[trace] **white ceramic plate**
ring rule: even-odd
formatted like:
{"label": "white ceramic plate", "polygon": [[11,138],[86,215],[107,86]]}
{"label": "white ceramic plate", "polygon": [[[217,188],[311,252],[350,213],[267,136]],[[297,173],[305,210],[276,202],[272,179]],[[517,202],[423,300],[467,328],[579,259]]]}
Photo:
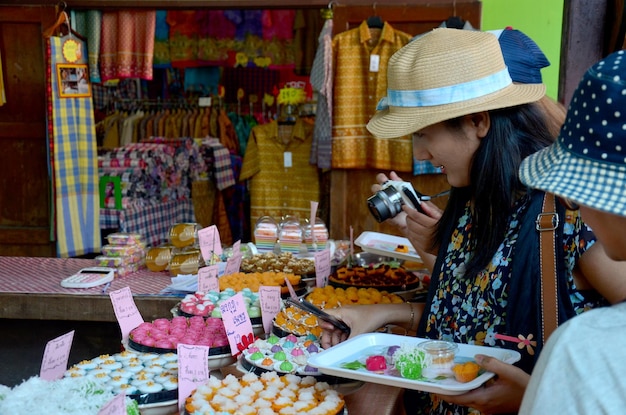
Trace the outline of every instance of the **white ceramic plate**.
{"label": "white ceramic plate", "polygon": [[173,400],[157,403],[139,405],[139,410],[142,415],[171,415],[178,414],[178,410],[177,406],[178,404],[178,400]]}
{"label": "white ceramic plate", "polygon": [[[355,241],[355,244],[360,247],[363,251],[377,254],[409,261],[421,261],[421,259],[407,238],[376,232],[366,231],[361,234]],[[409,252],[399,252],[395,250],[399,245],[403,245],[409,248]]]}
{"label": "white ceramic plate", "polygon": [[[413,380],[386,374],[379,374],[362,369],[352,370],[341,367],[342,363],[352,362],[359,359],[363,360],[368,356],[381,353],[389,346],[416,345],[429,339],[383,333],[369,333],[359,335],[344,342],[310,357],[308,361],[309,365],[316,367],[323,373],[351,379],[441,394],[456,395],[475,389],[494,376],[493,372],[484,372],[470,382],[462,383],[450,378],[427,381]],[[477,354],[483,354],[495,357],[510,364],[520,360],[521,356],[517,351],[492,347],[458,344],[459,348],[455,361],[466,361],[472,359]]]}

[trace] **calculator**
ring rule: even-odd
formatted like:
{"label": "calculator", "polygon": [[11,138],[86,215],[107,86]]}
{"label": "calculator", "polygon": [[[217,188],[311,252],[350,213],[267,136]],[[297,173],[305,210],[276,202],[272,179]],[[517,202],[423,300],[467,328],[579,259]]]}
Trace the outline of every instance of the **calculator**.
{"label": "calculator", "polygon": [[62,280],[60,284],[62,287],[71,288],[89,288],[108,283],[114,279],[116,269],[107,267],[88,267],[80,270],[75,274]]}

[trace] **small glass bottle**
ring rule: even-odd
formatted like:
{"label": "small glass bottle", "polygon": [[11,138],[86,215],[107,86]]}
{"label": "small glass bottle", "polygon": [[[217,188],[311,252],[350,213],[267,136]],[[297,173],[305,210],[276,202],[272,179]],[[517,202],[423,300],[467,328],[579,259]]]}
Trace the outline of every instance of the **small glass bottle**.
{"label": "small glass bottle", "polygon": [[441,376],[446,377],[450,377],[454,376],[452,370],[456,353],[458,350],[458,345],[452,342],[437,340],[431,340],[419,343],[419,348],[424,352],[425,356],[424,365],[422,371],[422,376],[428,379],[433,379]]}

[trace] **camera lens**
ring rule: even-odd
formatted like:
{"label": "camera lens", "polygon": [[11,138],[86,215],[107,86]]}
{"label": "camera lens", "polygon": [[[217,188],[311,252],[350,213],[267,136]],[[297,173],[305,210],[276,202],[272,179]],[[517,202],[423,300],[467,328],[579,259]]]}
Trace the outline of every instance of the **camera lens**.
{"label": "camera lens", "polygon": [[402,196],[392,185],[379,191],[367,199],[368,208],[376,220],[380,223],[388,219],[396,216],[400,212],[403,203]]}

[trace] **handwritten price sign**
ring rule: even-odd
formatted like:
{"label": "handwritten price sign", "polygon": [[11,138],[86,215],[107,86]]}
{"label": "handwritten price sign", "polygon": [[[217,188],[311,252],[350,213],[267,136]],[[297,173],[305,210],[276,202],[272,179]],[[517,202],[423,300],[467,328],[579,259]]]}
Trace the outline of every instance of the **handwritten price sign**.
{"label": "handwritten price sign", "polygon": [[246,347],[253,339],[253,332],[252,325],[243,300],[243,295],[240,291],[239,293],[225,301],[219,306],[222,314],[222,318],[231,349],[231,354],[236,355]]}
{"label": "handwritten price sign", "polygon": [[280,310],[281,306],[281,288],[278,286],[259,286],[259,297],[261,308],[263,325],[265,333],[271,333],[272,329],[272,322],[274,318]]}
{"label": "handwritten price sign", "polygon": [[142,317],[134,302],[132,293],[129,287],[125,287],[123,288],[109,293],[117,320],[120,326],[122,337],[124,341],[128,338],[130,331],[144,322]]}
{"label": "handwritten price sign", "polygon": [[326,287],[326,284],[328,284],[328,278],[330,275],[330,250],[327,248],[322,251],[315,253],[315,287]]}
{"label": "handwritten price sign", "polygon": [[69,359],[70,351],[73,339],[74,331],[72,331],[48,342],[45,349],[40,371],[40,377],[45,380],[54,380],[61,379],[67,369],[67,363]]}
{"label": "handwritten price sign", "polygon": [[122,393],[117,395],[110,401],[106,405],[102,407],[98,413],[98,415],[126,415],[127,413],[125,399],[125,395],[126,394]]}
{"label": "handwritten price sign", "polygon": [[213,254],[220,255],[222,254],[222,250],[221,241],[218,229],[216,225],[212,225],[198,231],[198,235],[199,243],[202,255],[206,263],[213,263]]}
{"label": "handwritten price sign", "polygon": [[178,344],[177,348],[178,362],[178,393],[179,409],[181,409],[181,414],[185,400],[191,393],[195,389],[200,385],[206,383],[211,375],[208,366],[209,347],[205,346],[196,345]]}
{"label": "handwritten price sign", "polygon": [[218,271],[219,266],[216,264],[206,267],[200,268],[198,271],[198,291],[205,293],[211,291],[215,291],[219,292],[219,288]]}

